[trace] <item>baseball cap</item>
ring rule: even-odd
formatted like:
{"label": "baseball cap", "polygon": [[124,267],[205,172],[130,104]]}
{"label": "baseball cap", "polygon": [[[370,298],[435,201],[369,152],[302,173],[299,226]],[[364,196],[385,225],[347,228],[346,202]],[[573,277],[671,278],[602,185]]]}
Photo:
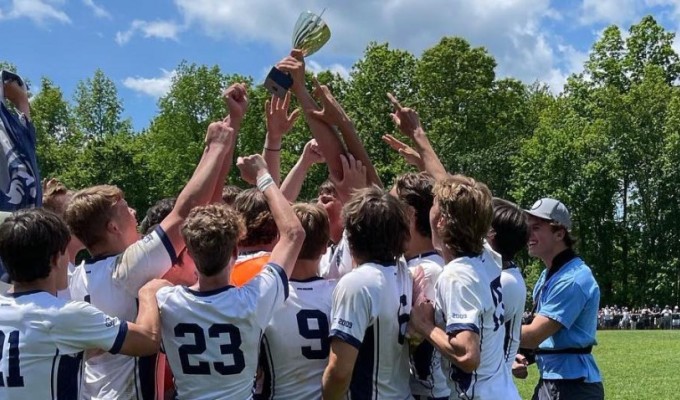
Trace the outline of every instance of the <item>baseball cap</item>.
{"label": "baseball cap", "polygon": [[568,230],[570,230],[572,225],[570,214],[566,206],[558,200],[550,198],[544,198],[535,202],[530,210],[525,210],[528,214],[542,219],[551,220],[563,226]]}

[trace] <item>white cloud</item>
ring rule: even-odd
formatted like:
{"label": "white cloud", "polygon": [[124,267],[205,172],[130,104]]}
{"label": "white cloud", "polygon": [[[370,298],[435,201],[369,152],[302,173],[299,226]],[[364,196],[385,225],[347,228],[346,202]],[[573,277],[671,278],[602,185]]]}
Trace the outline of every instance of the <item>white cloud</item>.
{"label": "white cloud", "polygon": [[93,0],[82,0],[84,4],[92,10],[97,17],[111,19],[111,15],[107,10],[100,6],[96,4],[95,4]]}
{"label": "white cloud", "polygon": [[168,39],[177,41],[181,27],[173,21],[152,21],[134,20],[131,24],[130,28],[126,31],[116,33],[115,41],[121,46],[130,41],[133,36],[140,32],[146,38],[153,37],[161,39]]}
{"label": "white cloud", "polygon": [[588,25],[595,23],[616,24],[620,25],[628,23],[636,18],[640,9],[641,2],[637,0],[583,0],[581,7],[581,23]]}
{"label": "white cloud", "polygon": [[339,75],[346,79],[349,78],[349,72],[350,72],[348,68],[338,63],[334,63],[328,66],[324,66],[313,60],[307,60],[306,65],[307,69],[315,74],[326,71],[330,71]]}
{"label": "white cloud", "polygon": [[161,68],[161,76],[152,78],[134,77],[127,77],[122,82],[124,86],[130,89],[155,98],[159,98],[167,94],[171,87],[174,78],[176,74],[176,70],[169,71]]}
{"label": "white cloud", "polygon": [[71,21],[68,15],[58,8],[64,4],[64,0],[12,0],[11,5],[8,11],[0,10],[0,19],[10,19],[27,18],[38,24],[43,24],[49,20],[55,20],[64,23],[70,23]]}

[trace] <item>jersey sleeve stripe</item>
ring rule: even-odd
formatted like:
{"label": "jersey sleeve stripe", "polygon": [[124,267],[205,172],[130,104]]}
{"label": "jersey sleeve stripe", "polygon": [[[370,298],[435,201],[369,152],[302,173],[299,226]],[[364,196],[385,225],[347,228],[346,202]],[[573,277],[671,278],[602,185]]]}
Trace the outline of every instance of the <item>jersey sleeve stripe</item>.
{"label": "jersey sleeve stripe", "polygon": [[474,324],[470,323],[453,323],[455,324],[450,324],[446,326],[446,333],[449,334],[462,331],[471,331],[478,334],[480,333],[480,330],[478,326]]}
{"label": "jersey sleeve stripe", "polygon": [[361,347],[362,342],[358,340],[358,339],[347,333],[339,330],[334,329],[330,331],[330,337],[335,337],[349,344],[358,349]]}
{"label": "jersey sleeve stripe", "polygon": [[160,238],[167,252],[170,257],[172,264],[176,264],[177,260],[177,255],[173,246],[168,236],[159,224],[154,230]]}
{"label": "jersey sleeve stripe", "polygon": [[111,354],[115,354],[119,353],[121,349],[128,331],[128,322],[123,320],[119,326],[119,330],[113,345],[109,351]]}
{"label": "jersey sleeve stripe", "polygon": [[284,300],[288,299],[289,293],[289,289],[288,278],[284,270],[280,265],[270,262],[266,264],[277,272],[281,279],[283,285],[284,291]]}

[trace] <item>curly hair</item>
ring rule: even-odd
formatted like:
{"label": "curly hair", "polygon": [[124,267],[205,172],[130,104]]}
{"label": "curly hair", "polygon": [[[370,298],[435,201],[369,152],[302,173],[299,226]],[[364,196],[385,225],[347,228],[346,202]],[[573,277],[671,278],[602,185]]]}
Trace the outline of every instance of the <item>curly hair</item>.
{"label": "curly hair", "polygon": [[222,199],[226,204],[231,205],[233,204],[237,196],[244,190],[240,188],[240,187],[232,185],[228,185],[223,188],[222,195]]}
{"label": "curly hair", "polygon": [[157,201],[153,206],[148,209],[146,214],[139,227],[139,230],[142,234],[147,235],[170,214],[174,207],[176,202],[176,198],[173,197],[169,198],[165,198]]}
{"label": "curly hair", "polygon": [[437,233],[447,247],[455,254],[463,254],[468,253],[481,254],[483,247],[483,241],[491,226],[493,212],[491,192],[486,185],[471,178],[463,175],[454,175],[436,183],[433,191],[438,205],[443,224],[437,226]]}
{"label": "curly hair", "polygon": [[195,263],[197,270],[205,276],[213,276],[219,273],[229,264],[234,250],[240,237],[245,229],[242,218],[239,213],[227,205],[223,204],[211,204],[193,208],[181,227],[181,233],[189,252]]}
{"label": "curly hair", "polygon": [[410,238],[408,221],[408,217],[403,202],[378,187],[375,186],[359,190],[343,208],[343,221],[351,254],[359,262],[375,262],[381,264],[393,264],[405,250],[407,242]]}
{"label": "curly hair", "polygon": [[56,179],[51,179],[46,181],[42,199],[43,204],[43,208],[52,211],[58,215],[63,216],[66,210],[68,204],[69,198],[73,193],[60,181]]}
{"label": "curly hair", "polygon": [[278,237],[278,230],[264,195],[257,189],[251,188],[239,193],[234,201],[233,208],[241,214],[245,222],[246,229],[246,233],[239,243],[240,247],[248,247],[260,245],[266,245],[271,243]]}

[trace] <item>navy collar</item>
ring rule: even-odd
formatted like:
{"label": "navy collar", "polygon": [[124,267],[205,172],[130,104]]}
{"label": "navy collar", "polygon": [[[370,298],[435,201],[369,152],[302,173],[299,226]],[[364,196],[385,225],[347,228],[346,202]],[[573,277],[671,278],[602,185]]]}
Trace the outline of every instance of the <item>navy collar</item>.
{"label": "navy collar", "polygon": [[193,296],[202,297],[206,297],[218,294],[226,291],[235,287],[232,285],[226,285],[228,286],[207,291],[199,291],[193,290],[188,287],[184,286],[183,288],[189,293],[195,295]]}
{"label": "navy collar", "polygon": [[423,258],[440,254],[435,250],[431,250],[433,251],[429,251],[418,254],[412,257],[406,259],[407,262],[411,261],[411,260]]}
{"label": "navy collar", "polygon": [[324,278],[318,276],[314,276],[309,278],[299,280],[297,279],[289,279],[289,283],[290,282],[307,283],[322,280],[324,280]]}

